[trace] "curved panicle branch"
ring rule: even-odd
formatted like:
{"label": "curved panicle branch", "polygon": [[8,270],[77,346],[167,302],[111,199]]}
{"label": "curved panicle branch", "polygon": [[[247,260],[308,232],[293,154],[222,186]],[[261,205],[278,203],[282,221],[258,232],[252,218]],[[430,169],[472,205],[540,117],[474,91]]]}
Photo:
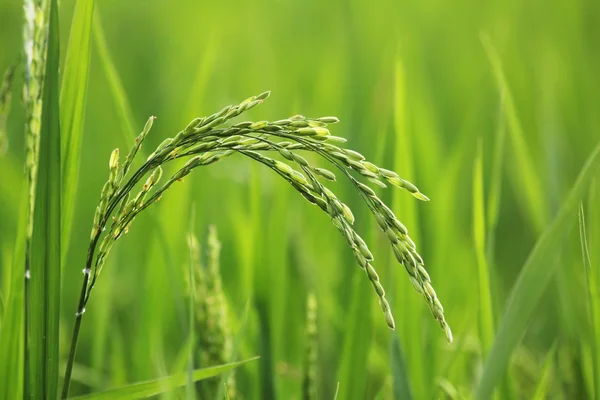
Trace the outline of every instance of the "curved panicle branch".
{"label": "curved panicle branch", "polygon": [[[364,178],[380,187],[385,187],[389,184],[407,191],[419,200],[428,201],[415,185],[399,177],[396,173],[370,163],[358,152],[340,146],[347,140],[330,134],[328,125],[339,122],[336,117],[309,118],[299,115],[276,121],[241,122],[227,127],[226,122],[262,102],[269,96],[269,91],[249,98],[237,105],[228,106],[208,117],[196,118],[172,138],[165,139],[150,155],[140,168],[130,173],[132,163],[150,130],[155,118],[150,118],[123,162],[119,166],[119,149],[114,149],[109,162],[109,177],[101,192],[100,201],[95,213],[72,341],[62,396],[66,398],[81,320],[92,291],[113,245],[130,227],[136,216],[150,205],[158,201],[166,190],[198,167],[211,164],[236,153],[258,162],[272,170],[286,181],[310,203],[316,205],[328,215],[351,249],[360,268],[365,271],[375,291],[387,325],[394,330],[394,319],[382,285],[373,264],[374,258],[366,243],[353,228],[354,217],[349,207],[320,181],[336,181],[336,175],[330,170],[314,166],[297,152],[304,151],[315,153],[331,164],[350,181],[371,212],[380,228],[385,232],[398,262],[404,266],[417,292],[423,295],[435,319],[440,323],[448,341],[452,341],[451,331],[444,317],[444,313],[423,262],[406,228],[370,187],[356,178]],[[188,158],[186,164],[160,185],[163,164],[179,158]],[[269,153],[281,155],[283,162],[264,154]],[[145,182],[137,193],[133,191],[145,177]]]}

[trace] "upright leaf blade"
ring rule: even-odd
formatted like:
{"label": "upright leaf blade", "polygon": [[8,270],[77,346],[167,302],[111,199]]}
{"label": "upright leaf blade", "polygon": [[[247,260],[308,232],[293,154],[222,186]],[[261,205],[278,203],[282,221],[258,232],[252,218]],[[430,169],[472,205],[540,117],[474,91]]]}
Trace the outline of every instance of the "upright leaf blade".
{"label": "upright leaf blade", "polygon": [[49,22],[48,45],[41,122],[39,160],[32,241],[31,245],[30,308],[30,341],[30,359],[31,377],[30,386],[32,398],[41,399],[53,399],[57,397],[58,379],[59,310],[60,297],[61,219],[61,161],[59,103],[59,41],[57,0],[51,0],[49,7]]}
{"label": "upright leaf blade", "polygon": [[[19,220],[15,245],[13,251],[11,282],[9,291],[6,300],[5,310],[0,331],[0,367],[0,399],[17,399],[22,397],[23,369],[23,295],[24,288],[23,267],[25,259],[25,240],[29,210],[27,202],[21,201]],[[26,185],[22,191],[22,199],[26,199],[28,191]]]}
{"label": "upright leaf blade", "polygon": [[486,225],[485,221],[483,165],[482,145],[481,140],[478,144],[477,154],[473,169],[473,220],[474,240],[478,271],[479,295],[479,322],[480,338],[482,345],[483,354],[487,354],[492,343],[494,334],[492,299],[490,287],[489,269],[485,251],[486,237]]}
{"label": "upright leaf blade", "polygon": [[400,399],[409,400],[413,398],[406,364],[399,339],[396,335],[392,335],[392,340],[390,344],[390,351],[391,357],[393,393],[395,399]]}
{"label": "upright leaf blade", "polygon": [[60,120],[62,135],[62,183],[63,187],[62,228],[63,260],[67,249],[74,208],[81,148],[81,142],[83,134],[83,127],[89,71],[90,57],[92,20],[95,0],[81,0],[76,2],[72,21],[60,95]]}
{"label": "upright leaf blade", "polygon": [[600,145],[598,145],[587,160],[567,198],[563,203],[557,216],[539,239],[523,267],[507,301],[506,308],[493,345],[485,364],[481,379],[475,390],[475,399],[490,399],[494,388],[505,372],[512,352],[525,332],[530,317],[552,277],[557,266],[556,259],[556,253],[563,247],[565,237],[571,228],[576,219],[577,208],[584,195],[590,179],[595,174],[600,163]]}

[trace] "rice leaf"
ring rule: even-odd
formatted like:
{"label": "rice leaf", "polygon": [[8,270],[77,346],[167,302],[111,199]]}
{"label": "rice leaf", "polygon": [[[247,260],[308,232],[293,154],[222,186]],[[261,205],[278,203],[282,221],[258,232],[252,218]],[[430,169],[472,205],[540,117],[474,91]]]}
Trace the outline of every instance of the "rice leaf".
{"label": "rice leaf", "polygon": [[517,112],[513,97],[503,70],[501,60],[488,35],[482,34],[481,41],[492,68],[500,92],[505,102],[503,109],[507,124],[512,146],[515,162],[510,164],[515,168],[510,175],[517,187],[518,198],[523,204],[527,211],[527,215],[539,232],[545,225],[549,215],[540,179],[533,163],[533,159],[527,146],[524,133]]}
{"label": "rice leaf", "polygon": [[351,305],[347,315],[344,345],[342,354],[342,358],[338,372],[339,388],[339,395],[341,399],[363,399],[365,395],[366,384],[365,379],[357,379],[359,376],[364,375],[368,357],[368,345],[371,341],[370,321],[371,317],[371,308],[369,295],[370,291],[369,285],[362,279],[362,274],[355,274],[352,283],[353,287]]}
{"label": "rice leaf", "polygon": [[39,170],[37,177],[33,231],[31,246],[30,301],[30,320],[29,338],[31,377],[30,381],[31,397],[36,398],[57,399],[58,377],[58,361],[60,298],[61,226],[61,147],[59,111],[59,33],[57,0],[51,0],[49,7],[49,26],[47,56],[41,122],[39,156]]}
{"label": "rice leaf", "polygon": [[108,48],[98,9],[96,7],[95,15],[93,22],[93,32],[94,42],[98,53],[98,57],[108,81],[108,87],[115,101],[118,122],[121,126],[120,131],[124,136],[128,143],[133,142],[135,138],[136,127],[128,98],[115,65]]}
{"label": "rice leaf", "polygon": [[406,364],[399,340],[397,335],[392,335],[392,339],[390,347],[392,374],[393,393],[394,399],[411,400],[413,397],[408,376],[408,372]]}
{"label": "rice leaf", "polygon": [[[140,399],[158,395],[165,392],[185,385],[187,378],[187,372],[182,372],[168,377],[155,379],[137,383],[97,393],[77,397],[72,400],[100,400],[104,399],[117,400],[121,399],[125,400]],[[193,371],[193,380],[196,382],[205,379],[213,377],[238,367],[248,362],[258,359],[258,356],[238,362],[200,369]]]}
{"label": "rice leaf", "polygon": [[473,169],[473,220],[474,240],[478,271],[479,295],[479,323],[480,337],[482,348],[482,353],[486,355],[492,345],[494,334],[494,329],[492,299],[490,288],[490,280],[485,248],[486,248],[486,235],[484,197],[483,166],[482,143],[483,142],[479,141]]}
{"label": "rice leaf", "polygon": [[60,120],[62,135],[62,182],[63,188],[62,199],[63,203],[62,212],[62,227],[63,261],[68,245],[76,195],[83,129],[90,62],[90,45],[94,0],[81,0],[76,2],[70,30],[68,47],[64,67],[64,71],[60,95]]}
{"label": "rice leaf", "polygon": [[[584,207],[580,203],[579,214],[579,231],[582,250],[583,263],[585,272],[588,300],[588,304],[591,324],[591,341],[590,345],[592,356],[592,370],[594,393],[594,398],[600,398],[600,341],[599,337],[600,333],[600,298],[598,290],[598,271],[593,266],[588,244],[588,236],[586,232],[586,219],[584,213]],[[595,195],[595,184],[590,191],[590,205],[597,204],[593,202]],[[589,223],[597,224],[599,220],[591,218]],[[592,206],[592,214],[595,211]]]}
{"label": "rice leaf", "polygon": [[[411,371],[410,376],[414,396],[418,398],[427,397],[426,392],[428,387],[425,383],[422,342],[422,333],[420,322],[423,310],[419,297],[413,292],[411,283],[402,277],[396,277],[398,282],[395,288],[395,309],[403,309],[403,316],[399,322],[397,335],[399,336],[402,349],[405,350],[407,369]],[[409,180],[415,180],[415,166],[413,158],[413,137],[408,118],[410,103],[407,97],[405,69],[403,60],[398,57],[395,63],[394,120],[395,145],[394,150],[394,171],[400,171]],[[402,211],[402,218],[414,241],[419,242],[420,235],[415,201],[399,192],[393,192],[392,209]]]}
{"label": "rice leaf", "polygon": [[596,172],[600,159],[600,145],[598,145],[585,163],[573,187],[561,207],[556,217],[537,242],[524,265],[506,303],[506,307],[497,332],[496,338],[484,366],[482,377],[475,389],[475,399],[489,399],[495,387],[505,372],[511,355],[526,330],[530,317],[541,298],[557,267],[556,254],[562,247],[575,219],[577,208],[584,195],[590,180]]}
{"label": "rice leaf", "polygon": [[540,375],[532,400],[543,400],[548,398],[548,389],[550,377],[557,346],[555,342],[551,348],[547,355],[541,371]]}
{"label": "rice leaf", "polygon": [[[21,202],[16,240],[13,251],[12,270],[10,286],[5,302],[5,309],[0,330],[0,366],[0,399],[17,399],[22,397],[23,369],[23,292],[24,289],[23,267],[25,259],[25,239],[29,212],[26,200]],[[25,199],[28,191],[26,186],[23,187],[21,199]]]}

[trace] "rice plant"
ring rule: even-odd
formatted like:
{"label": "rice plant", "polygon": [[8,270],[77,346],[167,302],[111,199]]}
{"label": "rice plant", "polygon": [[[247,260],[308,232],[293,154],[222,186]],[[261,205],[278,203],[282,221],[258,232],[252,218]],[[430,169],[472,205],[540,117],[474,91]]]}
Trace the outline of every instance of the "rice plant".
{"label": "rice plant", "polygon": [[[99,204],[96,208],[83,276],[83,280],[63,390],[63,397],[67,396],[81,322],[92,292],[112,247],[128,230],[138,214],[159,200],[173,184],[180,181],[197,167],[209,165],[234,154],[243,155],[269,168],[286,181],[310,203],[317,206],[330,217],[333,224],[346,240],[360,268],[364,270],[372,284],[387,326],[394,330],[395,322],[378,275],[372,264],[374,258],[366,243],[353,228],[354,216],[349,207],[340,201],[317,177],[329,181],[336,181],[336,176],[332,171],[314,166],[297,152],[304,151],[316,153],[334,166],[353,184],[361,199],[366,203],[382,231],[386,234],[398,262],[404,266],[417,292],[423,295],[433,315],[444,331],[448,342],[452,341],[451,331],[444,317],[443,308],[432,285],[422,259],[404,226],[371,188],[357,179],[355,174],[381,187],[386,187],[386,183],[405,190],[419,200],[429,200],[413,184],[399,177],[395,172],[381,168],[367,161],[359,152],[337,146],[346,140],[331,135],[327,126],[339,122],[336,117],[307,118],[301,115],[275,121],[240,122],[230,126],[222,126],[226,122],[261,103],[270,95],[270,91],[250,97],[239,104],[225,107],[220,111],[207,117],[194,119],[172,138],[165,139],[148,157],[140,168],[130,174],[132,163],[156,119],[151,116],[121,164],[119,149],[113,150],[109,162],[109,177],[101,191]],[[163,173],[162,165],[180,158],[188,158],[186,164],[160,185]],[[278,154],[290,163],[279,161],[262,153]],[[139,191],[133,195],[137,183],[146,178],[145,182]]]}

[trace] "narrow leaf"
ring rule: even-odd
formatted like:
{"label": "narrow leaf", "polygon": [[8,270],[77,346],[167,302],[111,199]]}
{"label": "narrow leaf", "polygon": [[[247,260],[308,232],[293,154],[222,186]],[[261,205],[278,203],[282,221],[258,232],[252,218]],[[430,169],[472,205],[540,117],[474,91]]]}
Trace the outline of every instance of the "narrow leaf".
{"label": "narrow leaf", "polygon": [[[12,269],[10,289],[6,298],[5,311],[0,332],[0,370],[0,399],[17,399],[22,397],[23,365],[23,292],[24,288],[23,265],[25,261],[25,240],[29,211],[27,201],[21,201],[19,220],[15,245],[13,251]],[[22,191],[22,199],[26,198],[28,192],[26,185]]]}
{"label": "narrow leaf", "polygon": [[49,5],[49,28],[40,135],[39,168],[37,177],[33,231],[31,247],[30,314],[30,356],[31,376],[30,385],[32,398],[41,399],[53,399],[57,397],[58,377],[58,360],[60,297],[61,218],[61,152],[59,110],[59,50],[58,11],[57,0],[52,0]]}
{"label": "narrow leaf", "polygon": [[542,369],[532,400],[543,400],[547,398],[549,382],[551,376],[551,372],[553,364],[553,361],[556,350],[556,343],[554,343],[547,356]]}
{"label": "narrow leaf", "polygon": [[62,229],[63,261],[68,245],[75,201],[82,140],[90,60],[90,45],[94,0],[81,0],[76,2],[72,21],[60,95],[60,120],[62,135],[62,183],[63,187]]}
{"label": "narrow leaf", "polygon": [[492,68],[500,92],[505,102],[503,108],[504,113],[515,159],[510,165],[515,166],[510,175],[518,189],[518,198],[527,210],[528,216],[538,231],[542,230],[547,220],[548,214],[547,206],[539,177],[533,163],[533,159],[527,145],[521,123],[518,117],[515,103],[502,67],[502,62],[491,41],[487,35],[481,35],[481,41]]}
{"label": "narrow leaf", "polygon": [[410,382],[408,376],[408,372],[402,351],[400,342],[397,335],[392,335],[390,353],[392,357],[391,361],[392,371],[393,395],[394,399],[404,399],[409,400],[413,398],[412,392],[410,386]]}
{"label": "narrow leaf", "polygon": [[587,160],[567,198],[563,203],[558,214],[539,239],[523,267],[507,301],[505,311],[499,327],[497,335],[485,365],[481,379],[475,390],[475,399],[489,399],[495,387],[506,371],[511,354],[525,332],[530,318],[553,275],[557,267],[556,258],[557,253],[564,244],[566,236],[570,230],[576,218],[577,208],[582,199],[588,186],[590,178],[594,176],[600,160],[600,145],[598,145]]}
{"label": "narrow leaf", "polygon": [[485,250],[486,244],[486,235],[484,197],[483,165],[482,144],[479,140],[477,154],[473,169],[473,220],[474,240],[478,271],[479,301],[479,328],[483,354],[487,354],[491,346],[494,334],[492,302],[489,273]]}
{"label": "narrow leaf", "polygon": [[[183,372],[165,378],[161,378],[134,384],[101,392],[74,398],[74,400],[92,399],[97,400],[105,399],[110,400],[117,400],[121,399],[125,400],[140,399],[158,395],[165,392],[185,385],[187,380],[187,372]],[[258,357],[254,357],[243,361],[218,366],[195,370],[193,373],[193,381],[197,381],[213,377],[251,361],[258,359]]]}

